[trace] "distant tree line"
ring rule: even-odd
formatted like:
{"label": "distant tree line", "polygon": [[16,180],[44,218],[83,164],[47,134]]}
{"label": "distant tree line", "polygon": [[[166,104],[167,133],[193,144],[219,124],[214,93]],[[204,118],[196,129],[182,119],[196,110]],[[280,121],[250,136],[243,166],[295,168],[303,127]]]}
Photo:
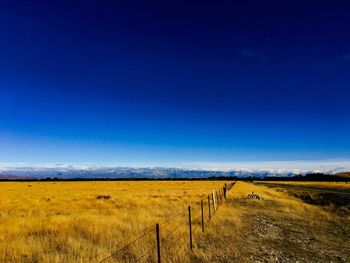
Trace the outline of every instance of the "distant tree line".
{"label": "distant tree line", "polygon": [[350,181],[350,178],[342,177],[335,175],[331,174],[317,173],[308,173],[310,174],[300,175],[302,174],[287,177],[285,176],[275,176],[257,177],[253,177],[241,178],[237,180],[258,181],[311,181],[340,182],[346,182]]}

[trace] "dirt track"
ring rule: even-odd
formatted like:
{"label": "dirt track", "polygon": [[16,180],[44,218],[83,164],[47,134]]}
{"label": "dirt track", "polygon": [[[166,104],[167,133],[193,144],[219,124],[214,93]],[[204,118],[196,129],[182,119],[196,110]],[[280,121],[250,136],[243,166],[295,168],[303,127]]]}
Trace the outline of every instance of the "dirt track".
{"label": "dirt track", "polygon": [[[200,260],[196,258],[193,262],[290,262],[350,262],[350,225],[348,208],[350,193],[337,189],[324,189],[317,187],[292,186],[281,184],[242,184],[237,185],[236,191],[240,192],[227,204],[227,216],[233,219],[222,216],[223,221],[219,224],[232,225],[232,232],[210,234],[211,243],[217,243],[216,248],[222,253],[215,253],[212,257]],[[262,196],[261,201],[247,198],[252,191]],[[236,218],[241,218],[241,229],[235,225]],[[302,197],[310,197],[315,198],[316,203],[310,202]],[[302,203],[309,203],[304,207],[300,207]],[[321,204],[315,204],[320,200]]]}

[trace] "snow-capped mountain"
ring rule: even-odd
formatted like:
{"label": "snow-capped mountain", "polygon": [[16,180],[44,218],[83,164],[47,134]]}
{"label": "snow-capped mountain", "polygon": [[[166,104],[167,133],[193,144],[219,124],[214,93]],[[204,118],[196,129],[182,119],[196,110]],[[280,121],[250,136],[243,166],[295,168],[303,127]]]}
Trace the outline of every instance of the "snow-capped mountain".
{"label": "snow-capped mountain", "polygon": [[258,169],[236,168],[228,169],[206,168],[184,168],[152,167],[107,167],[63,165],[59,164],[58,165],[44,166],[32,166],[0,167],[0,179],[16,178],[44,178],[48,177],[53,178],[63,178],[67,179],[76,178],[83,178],[87,179],[92,178],[112,178],[116,179],[135,178],[150,178],[154,179],[173,178],[201,178],[229,176],[244,177],[255,176],[255,177],[278,176],[290,176],[302,174],[318,172],[335,173],[341,171],[345,171],[346,169],[336,168],[332,170],[321,170],[280,169]]}

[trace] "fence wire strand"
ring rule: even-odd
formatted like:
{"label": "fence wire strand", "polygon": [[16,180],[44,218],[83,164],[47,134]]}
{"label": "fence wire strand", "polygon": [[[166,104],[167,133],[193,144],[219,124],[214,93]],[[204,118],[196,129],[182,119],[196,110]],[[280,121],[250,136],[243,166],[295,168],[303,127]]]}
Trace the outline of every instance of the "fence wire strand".
{"label": "fence wire strand", "polygon": [[170,236],[179,229],[179,228],[189,222],[185,221],[179,225],[173,230],[161,239],[163,240],[169,237]]}
{"label": "fence wire strand", "polygon": [[[224,201],[227,201],[225,194],[232,189],[235,182],[228,184],[225,183],[224,187],[218,189],[211,194],[203,198],[203,211],[204,215],[205,215],[203,219],[206,224],[210,223],[210,219],[214,216]],[[192,209],[191,222],[193,229],[192,230],[193,238],[197,236],[198,232],[202,233],[202,211],[201,202],[197,202],[190,208]],[[129,247],[145,237],[155,230],[150,227],[146,227],[142,235],[136,238],[105,258],[98,262],[100,263],[104,262],[116,256],[125,250]],[[170,224],[171,221],[178,217],[185,217],[187,213],[185,212],[180,212],[167,218],[159,224],[159,226],[165,226],[165,230],[167,226],[173,227]],[[188,220],[183,220],[185,221],[179,224],[173,229],[163,237],[161,239],[162,243],[164,242],[177,231],[183,226],[188,223]],[[174,255],[180,257],[188,250],[186,242],[181,242],[179,246],[175,251]],[[152,251],[158,246],[155,244],[140,257],[133,262],[138,262],[147,256]],[[178,244],[181,239],[186,239],[184,234],[190,230],[184,232],[179,234],[179,237],[175,239],[172,243]],[[210,208],[211,214],[210,218],[205,210]],[[107,252],[102,252],[95,256],[90,258],[96,258]],[[205,199],[209,197],[209,204]],[[214,199],[216,208],[214,211]],[[169,245],[165,248],[169,249]],[[182,252],[179,254],[180,250]]]}
{"label": "fence wire strand", "polygon": [[100,263],[104,262],[109,259],[117,255],[122,251],[126,249],[126,248],[131,246],[133,244],[140,240],[152,232],[152,230],[148,230],[148,231],[139,237],[127,244],[123,247],[119,249],[115,252],[113,253],[109,256],[98,262]]}
{"label": "fence wire strand", "polygon": [[152,251],[153,251],[156,246],[155,245],[152,247],[145,253],[134,262],[138,262],[142,259]]}

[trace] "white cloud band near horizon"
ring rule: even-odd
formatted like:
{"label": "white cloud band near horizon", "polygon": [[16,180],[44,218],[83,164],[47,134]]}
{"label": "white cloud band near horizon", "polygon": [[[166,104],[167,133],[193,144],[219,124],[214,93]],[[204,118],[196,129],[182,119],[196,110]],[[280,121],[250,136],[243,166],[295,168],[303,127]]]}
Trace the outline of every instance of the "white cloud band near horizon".
{"label": "white cloud band near horizon", "polygon": [[223,170],[240,169],[250,171],[267,171],[275,173],[282,173],[289,172],[296,173],[315,172],[334,173],[341,172],[350,171],[350,160],[296,160],[292,161],[257,161],[235,162],[209,162],[193,163],[191,167],[200,167],[204,169],[213,170]]}
{"label": "white cloud band near horizon", "polygon": [[0,163],[0,171],[5,171],[9,169],[20,169],[31,168],[29,169],[40,168],[75,169],[80,170],[91,169],[120,167],[141,168],[147,167],[152,168],[158,167],[188,169],[200,170],[223,171],[261,172],[264,171],[277,174],[282,173],[295,173],[295,174],[311,172],[336,173],[341,172],[350,171],[350,160],[291,160],[286,161],[256,161],[222,162],[196,162],[176,164],[164,163],[113,163],[105,164],[83,163],[78,163],[74,164],[68,163]]}

